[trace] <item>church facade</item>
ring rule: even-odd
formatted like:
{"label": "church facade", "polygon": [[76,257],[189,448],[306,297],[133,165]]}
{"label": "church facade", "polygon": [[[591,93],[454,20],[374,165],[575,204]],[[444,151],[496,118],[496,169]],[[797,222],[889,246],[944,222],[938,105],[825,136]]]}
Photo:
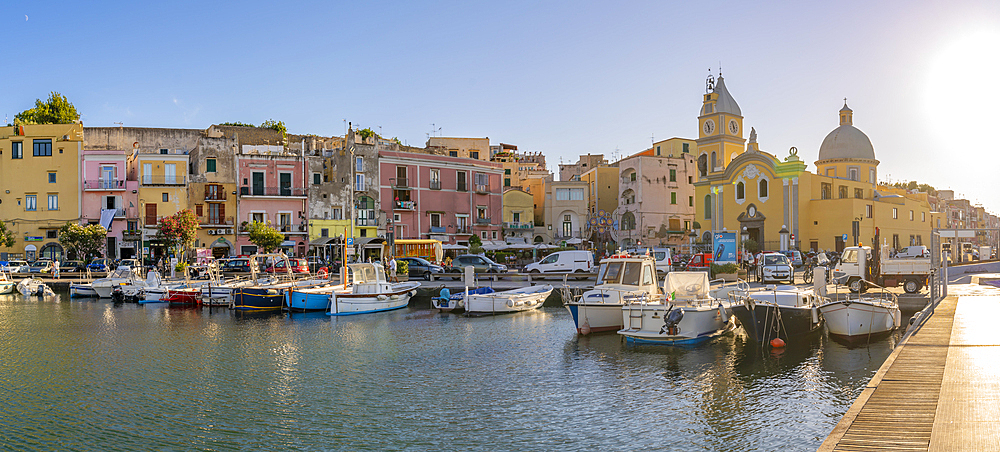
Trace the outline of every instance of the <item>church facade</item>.
{"label": "church facade", "polygon": [[934,215],[925,196],[878,186],[878,163],[869,137],[853,125],[853,111],[845,104],[839,112],[839,126],[829,133],[820,147],[815,173],[809,171],[793,147],[783,159],[760,149],[754,129],[746,140],[743,136],[743,118],[740,108],[728,90],[721,74],[716,81],[710,78],[699,117],[699,136],[697,143],[696,219],[704,232],[719,231],[737,232],[744,238],[752,239],[764,250],[797,249],[804,251],[841,250],[857,241],[870,246],[878,229],[881,242],[897,248],[909,245],[929,244]]}

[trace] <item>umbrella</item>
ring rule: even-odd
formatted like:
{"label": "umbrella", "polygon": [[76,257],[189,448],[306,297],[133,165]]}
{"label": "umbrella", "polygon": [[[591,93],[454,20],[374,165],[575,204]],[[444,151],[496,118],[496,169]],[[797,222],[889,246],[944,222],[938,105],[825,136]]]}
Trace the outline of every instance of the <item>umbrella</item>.
{"label": "umbrella", "polygon": [[448,250],[466,250],[470,247],[462,245],[458,244],[443,244],[441,249]]}

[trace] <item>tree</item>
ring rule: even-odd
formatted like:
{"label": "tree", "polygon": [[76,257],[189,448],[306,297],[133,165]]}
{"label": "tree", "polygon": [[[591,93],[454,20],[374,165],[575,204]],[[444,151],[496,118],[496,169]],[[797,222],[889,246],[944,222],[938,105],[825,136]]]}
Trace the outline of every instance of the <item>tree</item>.
{"label": "tree", "polygon": [[281,121],[276,121],[269,119],[261,124],[259,128],[267,128],[272,129],[281,133],[282,139],[283,141],[286,140],[287,130],[285,124]]}
{"label": "tree", "polygon": [[15,116],[15,124],[69,124],[77,122],[80,116],[73,104],[68,101],[66,97],[57,92],[53,91],[45,102],[37,98],[34,108],[23,111]]}
{"label": "tree", "polygon": [[248,225],[247,229],[249,234],[249,240],[259,248],[259,252],[267,253],[271,252],[279,246],[284,240],[284,236],[281,232],[267,224],[255,221]]}
{"label": "tree", "polygon": [[13,247],[15,243],[14,235],[13,231],[8,230],[5,223],[2,221],[0,221],[0,246],[7,248]]}
{"label": "tree", "polygon": [[92,224],[85,226],[71,222],[67,222],[59,231],[59,236],[58,240],[62,246],[66,249],[68,255],[72,254],[78,259],[88,260],[92,257],[103,255],[103,251],[106,245],[107,229],[98,224]]}
{"label": "tree", "polygon": [[469,239],[469,247],[470,245],[469,252],[472,254],[479,254],[483,252],[482,247],[482,242],[478,235],[472,235]]}
{"label": "tree", "polygon": [[199,224],[196,215],[189,209],[185,209],[160,220],[158,235],[167,245],[171,249],[179,245],[183,247],[185,251],[189,248],[194,241]]}
{"label": "tree", "polygon": [[219,125],[226,126],[249,127],[253,128],[258,127],[252,124],[237,122],[224,122]]}

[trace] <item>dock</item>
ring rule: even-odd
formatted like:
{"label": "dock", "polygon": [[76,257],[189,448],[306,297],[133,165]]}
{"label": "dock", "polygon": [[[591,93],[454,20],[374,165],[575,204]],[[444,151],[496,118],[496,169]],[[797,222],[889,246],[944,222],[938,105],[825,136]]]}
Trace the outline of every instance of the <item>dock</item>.
{"label": "dock", "polygon": [[820,447],[818,451],[973,451],[1000,450],[1000,335],[996,334],[995,320],[1000,317],[1000,290],[986,284],[949,285],[948,295],[935,306],[933,313],[909,332],[889,356],[864,389],[859,397]]}

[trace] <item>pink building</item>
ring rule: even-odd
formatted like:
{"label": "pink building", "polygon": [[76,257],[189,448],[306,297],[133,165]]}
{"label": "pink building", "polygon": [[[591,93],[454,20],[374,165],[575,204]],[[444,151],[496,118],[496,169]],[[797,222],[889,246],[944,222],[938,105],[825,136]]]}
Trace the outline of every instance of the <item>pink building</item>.
{"label": "pink building", "polygon": [[[125,259],[140,257],[142,233],[139,223],[138,206],[138,180],[127,180],[127,152],[120,150],[82,150],[80,167],[82,184],[81,208],[81,223],[101,224],[109,229],[105,256],[111,258]],[[107,213],[102,220],[103,212]]]}
{"label": "pink building", "polygon": [[243,145],[237,155],[237,183],[239,193],[238,216],[236,222],[240,224],[236,245],[238,254],[246,255],[256,252],[256,247],[249,240],[244,224],[255,221],[269,223],[286,235],[280,249],[290,255],[305,256],[308,242],[307,221],[307,196],[304,166],[306,160],[298,153],[285,150],[282,146],[254,145]]}
{"label": "pink building", "polygon": [[501,182],[504,172],[502,164],[481,160],[441,155],[403,152],[381,151],[379,155],[380,181],[380,193],[383,209],[392,211],[387,215],[396,238],[432,238],[447,243],[467,243],[471,235],[475,234],[484,240],[501,240],[500,232],[503,204]]}

